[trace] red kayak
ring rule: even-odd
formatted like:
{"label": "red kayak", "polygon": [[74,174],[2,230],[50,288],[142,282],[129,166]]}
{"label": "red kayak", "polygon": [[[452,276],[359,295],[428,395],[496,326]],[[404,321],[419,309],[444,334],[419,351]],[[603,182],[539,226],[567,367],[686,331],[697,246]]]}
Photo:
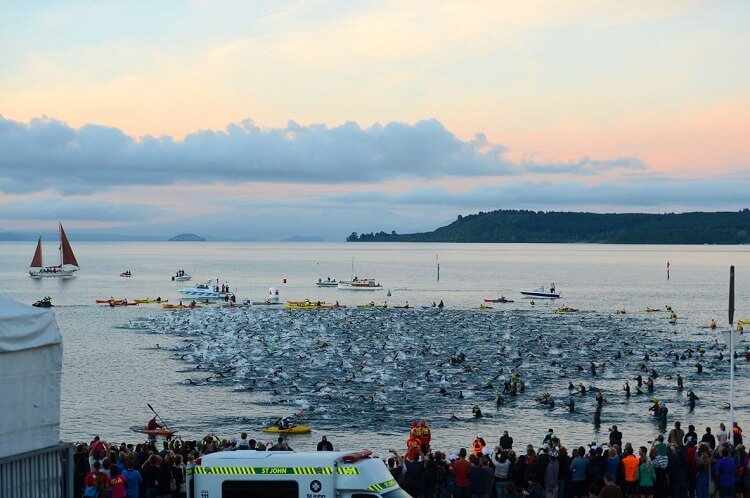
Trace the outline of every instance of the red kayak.
{"label": "red kayak", "polygon": [[161,428],[151,430],[143,428],[137,429],[139,428],[133,428],[132,431],[140,433],[147,434],[151,436],[168,436],[172,435],[177,432],[172,430]]}
{"label": "red kayak", "polygon": [[125,302],[127,301],[115,302],[114,301],[108,303],[110,307],[123,306],[134,306],[139,304],[136,302]]}
{"label": "red kayak", "polygon": [[95,302],[99,304],[109,304],[113,302],[116,303],[126,303],[125,299],[96,299]]}
{"label": "red kayak", "polygon": [[484,302],[491,303],[512,303],[515,301],[506,298],[504,297],[499,297],[501,298],[489,299],[484,299]]}

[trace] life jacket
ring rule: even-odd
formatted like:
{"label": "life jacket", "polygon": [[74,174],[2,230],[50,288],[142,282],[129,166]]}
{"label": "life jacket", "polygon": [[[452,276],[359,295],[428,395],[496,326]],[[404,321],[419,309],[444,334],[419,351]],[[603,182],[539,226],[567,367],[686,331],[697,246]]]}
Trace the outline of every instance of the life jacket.
{"label": "life jacket", "polygon": [[419,438],[414,437],[410,437],[407,441],[407,449],[417,448],[421,447],[421,442]]}
{"label": "life jacket", "polygon": [[484,446],[481,441],[481,440],[477,438],[473,441],[472,445],[473,449],[473,454],[476,456],[480,456],[482,453]]}
{"label": "life jacket", "polygon": [[410,439],[413,438],[417,438],[417,440],[420,436],[421,435],[419,427],[412,427],[410,430],[409,435]]}
{"label": "life jacket", "polygon": [[634,482],[638,480],[638,475],[639,459],[633,455],[629,455],[622,459],[622,462],[625,480],[629,482]]}
{"label": "life jacket", "polygon": [[431,431],[429,427],[422,427],[421,430],[421,438],[422,446],[424,446],[429,445],[429,444],[431,440]]}

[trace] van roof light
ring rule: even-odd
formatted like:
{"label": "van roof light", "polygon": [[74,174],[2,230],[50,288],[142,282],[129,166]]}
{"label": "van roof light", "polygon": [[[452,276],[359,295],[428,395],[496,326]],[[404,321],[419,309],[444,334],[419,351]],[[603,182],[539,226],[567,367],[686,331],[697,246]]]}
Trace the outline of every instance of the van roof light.
{"label": "van roof light", "polygon": [[344,463],[352,463],[357,461],[363,458],[369,458],[372,453],[370,450],[362,450],[364,451],[354,453],[350,453],[343,456],[342,459]]}

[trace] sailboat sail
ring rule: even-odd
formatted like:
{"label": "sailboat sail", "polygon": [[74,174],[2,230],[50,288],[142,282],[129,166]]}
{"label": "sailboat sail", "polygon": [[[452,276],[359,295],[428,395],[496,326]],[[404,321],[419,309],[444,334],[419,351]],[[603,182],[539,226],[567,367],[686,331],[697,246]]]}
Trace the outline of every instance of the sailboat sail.
{"label": "sailboat sail", "polygon": [[41,237],[40,235],[38,242],[32,261],[29,268],[39,268],[43,267],[42,256],[42,244]]}
{"label": "sailboat sail", "polygon": [[61,254],[61,265],[63,266],[68,265],[79,266],[76,259],[66,235],[61,224],[60,225]]}

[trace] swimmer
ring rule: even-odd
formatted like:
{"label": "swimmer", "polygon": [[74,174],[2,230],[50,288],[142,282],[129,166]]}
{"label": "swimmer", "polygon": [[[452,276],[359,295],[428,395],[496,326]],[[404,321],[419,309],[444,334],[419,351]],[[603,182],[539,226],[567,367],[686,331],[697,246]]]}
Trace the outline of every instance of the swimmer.
{"label": "swimmer", "polygon": [[627,382],[626,380],[625,383],[623,387],[623,391],[625,391],[625,394],[628,399],[631,395],[631,391],[628,380]]}
{"label": "swimmer", "polygon": [[575,402],[573,398],[571,396],[565,404],[568,408],[570,413],[573,413],[575,410]]}
{"label": "swimmer", "polygon": [[477,419],[482,418],[482,416],[483,416],[480,408],[478,404],[475,404],[472,408],[472,413],[474,418]]}
{"label": "swimmer", "polygon": [[[677,388],[678,390],[682,390],[684,386],[683,383],[683,379],[679,373],[677,375]],[[693,391],[688,391],[691,392]]]}

